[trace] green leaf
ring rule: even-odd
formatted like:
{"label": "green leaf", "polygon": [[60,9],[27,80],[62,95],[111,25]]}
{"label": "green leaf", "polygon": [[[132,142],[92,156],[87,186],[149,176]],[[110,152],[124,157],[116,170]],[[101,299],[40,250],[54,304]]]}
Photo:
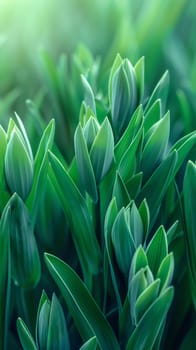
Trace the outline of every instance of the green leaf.
{"label": "green leaf", "polygon": [[111,275],[113,285],[116,298],[119,310],[121,310],[122,306],[121,300],[118,288],[118,284],[116,279],[115,272],[113,266],[113,253],[111,236],[112,228],[113,225],[115,220],[118,213],[117,202],[116,204],[116,199],[117,198],[113,197],[109,205],[105,216],[104,229],[104,234],[106,251],[108,259]]}
{"label": "green leaf", "polygon": [[161,104],[161,100],[159,99],[157,99],[145,114],[144,117],[144,127],[145,133],[156,123],[160,120],[162,116],[161,113],[162,109]]}
{"label": "green leaf", "polygon": [[126,188],[125,184],[120,175],[117,171],[116,174],[115,181],[114,183],[112,197],[115,197],[116,199],[117,204],[119,209],[123,207],[123,206],[127,206],[130,202],[130,197]]}
{"label": "green leaf", "polygon": [[84,137],[85,138],[88,150],[90,150],[96,136],[100,128],[100,126],[95,117],[90,116],[90,117],[83,127],[83,131]]}
{"label": "green leaf", "polygon": [[191,161],[189,161],[186,168],[183,185],[184,202],[185,224],[185,230],[186,248],[188,260],[188,265],[191,284],[191,291],[194,305],[196,309],[196,234],[195,236],[196,228],[196,217],[195,213],[196,207],[195,199],[196,195],[196,165]]}
{"label": "green leaf", "polygon": [[167,98],[169,87],[169,75],[168,71],[166,71],[161,78],[155,87],[153,91],[145,108],[145,113],[150,108],[157,99],[161,99],[163,111],[164,114]]}
{"label": "green leaf", "polygon": [[39,311],[39,314],[37,320],[37,334],[38,348],[41,350],[47,349],[47,341],[48,333],[49,321],[51,304],[50,300],[47,298],[43,303]]}
{"label": "green leaf", "polygon": [[[110,325],[109,324],[91,295],[85,285],[78,276],[69,266],[59,259],[54,256],[49,254],[45,254],[45,261],[50,273],[60,289],[61,293],[67,302],[67,295],[72,298],[78,309],[78,312],[82,314],[84,318],[94,333],[97,339],[97,341],[100,347],[107,350],[114,349],[120,349],[119,345]],[[71,316],[74,318],[74,315]]]}
{"label": "green leaf", "polygon": [[168,287],[171,282],[173,276],[174,270],[174,260],[173,253],[170,253],[163,259],[159,267],[156,277],[160,279],[161,282],[160,289],[163,290]]}
{"label": "green leaf", "polygon": [[[122,178],[125,182],[125,183],[130,180],[133,175],[135,171],[137,156],[137,151],[141,141],[142,141],[143,131],[143,127],[141,124],[141,126],[137,133],[135,137],[127,149],[125,150],[124,154],[121,159],[118,166],[118,170]],[[138,159],[140,156],[139,154]]]}
{"label": "green leaf", "polygon": [[34,235],[32,222],[31,222],[28,210],[20,197],[15,193],[11,198],[9,202],[11,212],[9,225],[10,223],[11,253],[11,265],[12,277],[15,284],[20,286],[24,288],[33,288],[39,281],[41,272],[41,268],[39,254],[36,241]]}
{"label": "green leaf", "polygon": [[118,139],[127,126],[131,118],[131,116],[136,106],[137,100],[137,90],[135,72],[133,67],[128,59],[125,59],[121,64],[114,74],[112,80],[112,85],[111,106],[112,122],[117,138]]}
{"label": "green leaf", "polygon": [[26,131],[23,123],[21,119],[16,112],[15,114],[17,121],[19,127],[22,134],[24,143],[27,151],[28,151],[29,156],[32,162],[33,160],[33,156],[31,147]]}
{"label": "green leaf", "polygon": [[145,240],[147,239],[149,231],[150,221],[150,214],[148,206],[146,199],[144,199],[141,203],[139,209],[139,213],[142,220],[143,228],[145,235]]}
{"label": "green leaf", "polygon": [[146,278],[145,273],[145,269],[143,268],[141,268],[133,277],[129,282],[128,295],[130,306],[130,310],[132,322],[133,325],[136,325],[136,321],[135,308],[136,301],[141,293],[146,289],[148,284]]}
{"label": "green leaf", "polygon": [[139,102],[142,103],[144,95],[144,91],[145,83],[144,79],[145,75],[145,58],[143,55],[137,62],[134,68],[137,82],[138,89],[139,95]]}
{"label": "green leaf", "polygon": [[48,327],[47,344],[47,350],[65,350],[63,349],[69,350],[70,348],[69,340],[68,335],[65,318],[63,312],[62,308],[55,294],[53,294],[51,302],[51,305],[49,319]]}
{"label": "green leaf", "polygon": [[148,286],[139,296],[136,301],[135,306],[135,313],[136,323],[137,325],[139,321],[148,309],[158,296],[160,284],[160,280],[158,279],[157,279]]}
{"label": "green leaf", "polygon": [[5,156],[5,172],[6,180],[10,189],[11,193],[17,192],[23,199],[26,199],[31,189],[33,180],[33,164],[28,152],[23,141],[22,137],[16,127],[15,127],[12,132],[9,140],[7,146]]}
{"label": "green leaf", "polygon": [[[162,119],[152,126],[145,137],[146,141],[144,147],[142,155],[141,164],[144,176],[144,181],[148,178],[156,167],[161,161],[163,159],[168,146],[169,137],[170,129],[170,116],[169,111]],[[149,133],[149,138],[148,136]]]}
{"label": "green leaf", "polygon": [[167,256],[168,252],[167,238],[165,230],[163,226],[160,226],[159,228],[154,235],[149,244],[146,251],[147,256],[149,265],[155,276],[163,259]]}
{"label": "green leaf", "polygon": [[23,350],[37,350],[37,348],[34,341],[32,336],[30,332],[24,322],[21,318],[18,318],[17,321],[17,330],[21,344],[23,348]]}
{"label": "green leaf", "polygon": [[130,271],[130,274],[129,279],[131,280],[136,273],[141,269],[146,267],[148,264],[148,262],[146,254],[142,246],[140,245],[137,249],[132,260]]}
{"label": "green leaf", "polygon": [[85,91],[85,100],[86,106],[89,106],[93,112],[95,116],[96,114],[96,110],[95,99],[94,94],[90,85],[86,79],[84,75],[81,75],[82,83],[84,87]]}
{"label": "green leaf", "polygon": [[117,262],[121,271],[126,275],[127,275],[130,268],[132,258],[135,251],[135,244],[133,240],[132,234],[130,230],[129,223],[129,209],[127,210],[123,207],[119,212],[113,224],[111,236],[114,249]]}
{"label": "green leaf", "polygon": [[91,338],[86,342],[84,342],[86,343],[81,346],[79,350],[96,350],[97,348],[97,340],[95,336]]}
{"label": "green leaf", "polygon": [[[173,288],[170,287],[163,292],[155,301],[149,308],[140,320],[129,340],[127,345],[126,350],[141,350],[146,349],[150,350],[152,349],[161,328],[164,322],[171,304],[173,297]],[[149,327],[150,324],[150,329]]]}
{"label": "green leaf", "polygon": [[129,123],[122,136],[118,142],[115,146],[115,158],[118,165],[122,157],[134,139],[139,130],[140,129],[143,122],[143,109],[141,104],[136,110],[133,115]]}
{"label": "green leaf", "polygon": [[131,198],[135,199],[137,196],[141,188],[142,182],[143,173],[141,172],[132,176],[126,183],[126,187],[130,197]]}
{"label": "green leaf", "polygon": [[66,215],[73,230],[73,237],[76,248],[79,255],[80,262],[82,266],[84,274],[85,279],[89,277],[89,271],[90,274],[95,273],[95,274],[99,271],[100,259],[101,255],[99,245],[95,234],[91,216],[88,210],[87,204],[73,181],[59,160],[51,153],[49,153],[50,157],[50,160],[53,172],[50,173],[51,181],[56,190]]}
{"label": "green leaf", "polygon": [[131,207],[130,216],[130,226],[132,234],[134,238],[135,246],[137,247],[141,244],[142,244],[144,236],[142,219],[141,218],[140,214],[137,207],[136,206],[134,202],[133,203]]}
{"label": "green leaf", "polygon": [[155,222],[158,208],[160,207],[163,198],[170,184],[173,180],[175,175],[175,168],[177,160],[177,152],[173,151],[159,166],[154,172],[147,182],[143,187],[140,192],[138,196],[138,201],[141,202],[145,198],[146,198],[151,216],[152,220],[151,221],[151,226]]}
{"label": "green leaf", "polygon": [[40,194],[43,191],[45,183],[46,183],[46,179],[48,167],[48,150],[50,150],[52,146],[54,137],[55,125],[54,120],[51,120],[50,122],[44,131],[44,132],[40,141],[38,149],[35,157],[34,166],[34,175],[32,188],[27,200],[27,205],[33,217],[33,220],[35,220],[40,198]]}
{"label": "green leaf", "polygon": [[121,64],[123,60],[120,55],[119,52],[116,56],[111,69],[108,83],[108,91],[109,101],[111,105],[112,95],[112,83],[113,77],[115,73]]}
{"label": "green leaf", "polygon": [[176,150],[178,154],[177,162],[175,168],[175,173],[176,175],[178,171],[192,148],[196,143],[196,132],[194,131],[189,134],[185,136],[180,139],[174,144],[170,150],[170,154],[174,151]]}
{"label": "green leaf", "polygon": [[79,124],[76,130],[74,138],[76,161],[78,168],[80,176],[80,180],[82,185],[84,188],[89,194],[95,203],[97,201],[98,197],[96,183],[94,174],[91,162],[86,143],[84,137],[81,125]]}
{"label": "green leaf", "polygon": [[9,193],[7,192],[6,185],[4,169],[4,160],[6,149],[7,143],[6,134],[4,130],[0,124],[0,138],[1,142],[0,153],[0,195],[1,199],[0,204],[0,213],[2,212],[9,198]]}
{"label": "green leaf", "polygon": [[90,151],[90,157],[93,167],[96,179],[98,183],[101,181],[106,174],[110,168],[114,158],[114,141],[112,129],[109,121],[107,117],[106,117],[94,141]]}
{"label": "green leaf", "polygon": [[9,226],[10,218],[10,207],[8,204],[4,209],[1,217],[0,226],[0,250],[1,262],[0,285],[0,306],[1,304],[0,311],[0,348],[3,350],[7,350],[8,330],[9,315],[10,299],[11,277],[11,272],[10,249],[10,224]]}

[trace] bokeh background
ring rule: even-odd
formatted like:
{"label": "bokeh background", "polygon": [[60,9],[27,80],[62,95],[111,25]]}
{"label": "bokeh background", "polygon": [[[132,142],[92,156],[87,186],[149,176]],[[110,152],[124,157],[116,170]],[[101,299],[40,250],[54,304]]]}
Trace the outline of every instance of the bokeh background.
{"label": "bokeh background", "polygon": [[[48,58],[54,64],[53,68],[58,67],[60,58],[64,53],[71,66],[73,60],[82,55],[83,61],[78,70],[78,74],[87,72],[97,61],[97,72],[98,88],[104,89],[104,80],[109,71],[113,60],[117,52],[123,56],[127,56],[134,63],[144,54],[146,65],[146,89],[150,91],[165,70],[169,68],[170,76],[170,85],[169,106],[172,110],[173,120],[177,120],[175,127],[181,132],[178,104],[182,104],[181,98],[186,100],[184,108],[191,109],[186,113],[195,113],[196,73],[196,57],[195,53],[196,41],[195,35],[196,29],[196,6],[194,0],[164,0],[99,0],[94,1],[82,0],[0,0],[0,122],[5,123],[6,117],[16,111],[24,117],[26,113],[26,100],[31,99],[41,108],[42,114],[55,117],[59,112],[52,101],[48,80]],[[70,105],[74,105],[69,114],[69,118],[76,118],[82,98],[82,94],[78,94],[76,102],[71,101],[69,96],[64,94]],[[70,70],[63,78],[67,89],[69,90],[69,84],[76,83]],[[189,124],[183,123],[189,131],[196,126],[194,117]],[[89,50],[92,56],[82,53],[84,46]],[[66,115],[66,108],[61,112]],[[180,94],[180,103],[178,94]]]}

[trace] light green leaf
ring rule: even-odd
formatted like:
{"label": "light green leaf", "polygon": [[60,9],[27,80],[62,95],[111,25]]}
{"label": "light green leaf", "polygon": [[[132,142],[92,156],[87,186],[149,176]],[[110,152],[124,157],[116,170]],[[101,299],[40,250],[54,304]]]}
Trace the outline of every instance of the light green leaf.
{"label": "light green leaf", "polygon": [[136,323],[137,325],[139,321],[148,309],[158,296],[160,284],[160,280],[158,279],[157,279],[148,286],[139,296],[136,301],[135,306],[135,315]]}
{"label": "light green leaf", "polygon": [[113,77],[115,73],[121,64],[123,60],[120,55],[119,52],[116,56],[111,69],[108,83],[108,91],[109,101],[111,105],[112,95],[112,83]]}
{"label": "light green leaf", "polygon": [[[66,264],[61,260],[50,254],[45,254],[45,261],[50,273],[60,289],[61,293],[67,302],[67,295],[72,298],[78,309],[78,312],[81,313],[84,318],[94,333],[97,338],[97,341],[100,347],[106,350],[114,349],[120,349],[119,345],[111,327],[91,295],[85,285],[74,271]],[[74,318],[74,315],[71,316]]]}
{"label": "light green leaf", "polygon": [[135,246],[137,247],[141,244],[142,244],[144,236],[142,219],[141,218],[140,214],[137,207],[136,206],[134,202],[133,203],[131,207],[130,214],[130,226],[132,234],[134,238]]}
{"label": "light green leaf", "polygon": [[11,193],[17,192],[23,199],[26,199],[31,189],[33,180],[33,163],[29,155],[28,151],[25,147],[22,137],[16,127],[15,127],[12,132],[9,140],[7,146],[5,156],[5,172],[6,180],[10,189]]}
{"label": "light green leaf", "polygon": [[[145,349],[152,350],[154,344],[161,328],[164,322],[170,307],[173,297],[173,288],[170,287],[163,292],[155,301],[149,308],[140,320],[129,340],[127,345],[126,350],[143,350]],[[149,327],[150,324],[150,329]]]}
{"label": "light green leaf", "polygon": [[148,262],[146,254],[142,246],[140,245],[137,249],[132,260],[130,271],[129,280],[131,280],[136,273],[141,269],[146,267],[148,264]]}
{"label": "light green leaf", "polygon": [[21,344],[22,344],[23,350],[37,350],[37,348],[34,341],[32,336],[30,332],[25,324],[21,318],[18,318],[17,321],[17,330]]}
{"label": "light green leaf", "polygon": [[160,120],[162,116],[161,113],[162,109],[161,104],[161,99],[157,99],[145,114],[144,117],[144,127],[145,133],[156,123]]}
{"label": "light green leaf", "polygon": [[167,238],[165,230],[163,226],[160,226],[159,228],[153,236],[147,248],[146,252],[148,260],[149,265],[155,276],[163,259],[167,256],[168,252]]}
{"label": "light green leaf", "polygon": [[141,268],[133,277],[129,282],[128,295],[130,306],[130,310],[132,322],[133,325],[136,325],[136,321],[135,308],[136,301],[141,293],[146,289],[148,284],[146,279],[145,272],[145,268]]}
{"label": "light green leaf", "polygon": [[82,83],[84,87],[85,91],[85,100],[86,106],[89,106],[93,112],[95,116],[96,114],[96,110],[95,99],[94,94],[90,85],[84,75],[81,75]]}
{"label": "light green leaf", "polygon": [[163,109],[162,113],[164,113],[165,109],[166,101],[167,103],[167,98],[169,87],[169,75],[168,71],[166,71],[161,78],[155,87],[153,91],[145,108],[145,113],[150,108],[157,99],[161,99],[162,105],[162,109]]}
{"label": "light green leaf", "polygon": [[156,277],[160,279],[161,283],[160,287],[162,291],[163,290],[168,287],[171,282],[173,276],[174,270],[174,258],[173,253],[170,253],[163,259],[159,267]]}
{"label": "light green leaf", "polygon": [[142,103],[144,95],[145,81],[144,82],[145,74],[145,58],[144,56],[139,59],[134,67],[137,83],[138,88],[139,102]]}

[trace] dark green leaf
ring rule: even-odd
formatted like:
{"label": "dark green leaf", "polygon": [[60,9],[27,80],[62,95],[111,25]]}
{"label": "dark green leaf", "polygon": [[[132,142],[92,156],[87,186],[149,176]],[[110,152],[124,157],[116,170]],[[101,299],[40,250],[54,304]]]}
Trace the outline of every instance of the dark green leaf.
{"label": "dark green leaf", "polygon": [[[101,348],[108,350],[113,349],[120,349],[119,345],[110,325],[109,324],[91,295],[85,285],[80,279],[77,275],[69,266],[59,259],[49,254],[45,254],[45,261],[50,273],[60,289],[62,294],[67,302],[67,294],[72,298],[78,309],[78,312],[82,314],[87,323],[97,337],[97,341]],[[72,315],[73,318],[76,315]]]}

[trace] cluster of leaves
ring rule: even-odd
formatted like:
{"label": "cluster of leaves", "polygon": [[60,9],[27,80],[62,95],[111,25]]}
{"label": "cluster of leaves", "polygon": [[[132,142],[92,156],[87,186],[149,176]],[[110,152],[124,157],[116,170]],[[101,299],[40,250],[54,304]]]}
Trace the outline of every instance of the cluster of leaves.
{"label": "cluster of leaves", "polygon": [[[145,63],[143,57],[133,66],[129,60],[117,55],[110,72],[108,83],[108,96],[96,98],[90,83],[82,76],[85,97],[80,110],[79,121],[73,136],[74,153],[71,161],[63,156],[54,142],[54,120],[50,121],[43,131],[36,150],[33,150],[21,118],[16,115],[16,121],[10,120],[7,131],[1,127],[0,189],[1,195],[0,249],[2,260],[0,282],[0,340],[2,349],[11,348],[20,349],[17,337],[24,350],[67,349],[153,349],[191,348],[194,339],[196,294],[195,206],[196,170],[192,151],[196,143],[196,131],[191,132],[174,142],[170,136],[170,114],[166,109],[169,80],[167,71],[162,77],[149,97],[145,92]],[[37,120],[42,124],[37,113]]]}

